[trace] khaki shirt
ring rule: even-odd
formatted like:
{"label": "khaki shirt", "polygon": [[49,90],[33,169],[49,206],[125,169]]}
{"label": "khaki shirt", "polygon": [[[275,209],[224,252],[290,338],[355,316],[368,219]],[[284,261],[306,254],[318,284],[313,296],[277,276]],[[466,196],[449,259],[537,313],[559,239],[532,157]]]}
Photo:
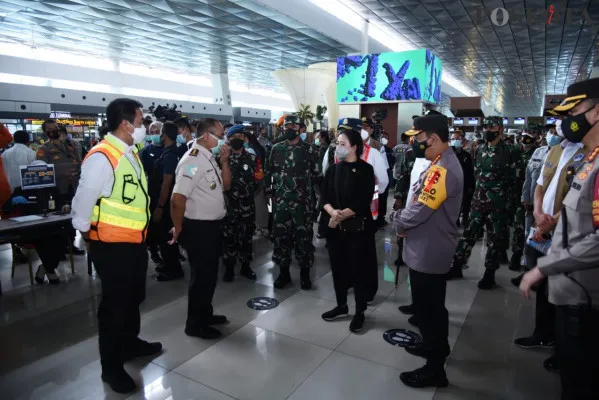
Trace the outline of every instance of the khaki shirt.
{"label": "khaki shirt", "polygon": [[72,186],[74,191],[76,190],[79,182],[81,164],[81,160],[78,155],[75,146],[70,142],[61,142],[57,145],[49,141],[38,148],[36,154],[36,158],[48,164],[54,164],[56,176],[56,186],[61,194],[67,194],[69,191],[69,186]]}
{"label": "khaki shirt", "polygon": [[181,158],[176,170],[176,179],[173,193],[177,193],[187,197],[184,218],[196,220],[204,220],[211,221],[223,219],[226,214],[226,206],[223,192],[224,188],[221,171],[216,160],[210,151],[199,145],[195,142],[190,150]]}

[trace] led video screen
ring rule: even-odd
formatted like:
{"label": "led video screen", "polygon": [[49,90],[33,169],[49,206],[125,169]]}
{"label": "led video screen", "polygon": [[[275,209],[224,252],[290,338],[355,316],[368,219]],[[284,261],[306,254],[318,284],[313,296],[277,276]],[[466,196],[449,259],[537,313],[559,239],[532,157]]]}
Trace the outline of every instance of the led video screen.
{"label": "led video screen", "polygon": [[472,126],[476,126],[479,125],[479,118],[468,118],[468,125]]}
{"label": "led video screen", "polygon": [[462,118],[454,118],[453,121],[453,125],[463,125],[464,121],[464,119]]}
{"label": "led video screen", "polygon": [[395,102],[413,100],[419,100],[435,104],[439,104],[441,100],[441,89],[442,61],[427,49],[409,51],[339,57],[337,61],[337,103],[385,102]]}
{"label": "led video screen", "polygon": [[509,124],[509,119],[504,117],[503,120],[503,125],[506,126]]}
{"label": "led video screen", "polygon": [[526,118],[522,117],[517,117],[515,118],[514,119],[514,125],[525,125],[526,123]]}

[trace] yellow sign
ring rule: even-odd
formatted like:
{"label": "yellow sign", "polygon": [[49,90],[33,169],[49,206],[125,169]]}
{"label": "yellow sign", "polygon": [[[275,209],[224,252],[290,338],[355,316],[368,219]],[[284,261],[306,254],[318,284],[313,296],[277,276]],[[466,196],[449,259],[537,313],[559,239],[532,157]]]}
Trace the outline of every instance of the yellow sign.
{"label": "yellow sign", "polygon": [[[69,119],[68,119],[57,119],[55,120],[58,125],[77,126],[96,126],[96,121],[94,120]],[[42,125],[44,122],[44,120],[26,120],[29,122],[33,125]]]}

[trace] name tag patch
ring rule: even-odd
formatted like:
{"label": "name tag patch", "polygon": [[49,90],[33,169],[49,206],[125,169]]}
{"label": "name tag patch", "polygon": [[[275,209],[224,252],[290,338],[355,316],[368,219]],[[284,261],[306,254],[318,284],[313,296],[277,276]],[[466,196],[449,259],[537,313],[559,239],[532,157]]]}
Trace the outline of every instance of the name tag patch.
{"label": "name tag patch", "polygon": [[574,162],[578,162],[582,160],[584,157],[584,155],[582,154],[578,154],[574,156],[573,160]]}

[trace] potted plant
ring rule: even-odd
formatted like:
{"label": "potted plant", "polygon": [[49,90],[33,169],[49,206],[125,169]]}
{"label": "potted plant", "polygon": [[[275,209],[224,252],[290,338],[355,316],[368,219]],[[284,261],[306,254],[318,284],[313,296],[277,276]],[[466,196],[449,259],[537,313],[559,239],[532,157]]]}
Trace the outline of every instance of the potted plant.
{"label": "potted plant", "polygon": [[314,119],[314,114],[310,109],[310,105],[305,105],[302,103],[299,108],[297,112],[300,122],[304,123],[307,128],[310,124]]}
{"label": "potted plant", "polygon": [[327,107],[325,106],[318,105],[316,111],[316,118],[319,122],[319,129],[323,129],[323,125],[322,122],[324,118],[324,115],[327,111]]}

